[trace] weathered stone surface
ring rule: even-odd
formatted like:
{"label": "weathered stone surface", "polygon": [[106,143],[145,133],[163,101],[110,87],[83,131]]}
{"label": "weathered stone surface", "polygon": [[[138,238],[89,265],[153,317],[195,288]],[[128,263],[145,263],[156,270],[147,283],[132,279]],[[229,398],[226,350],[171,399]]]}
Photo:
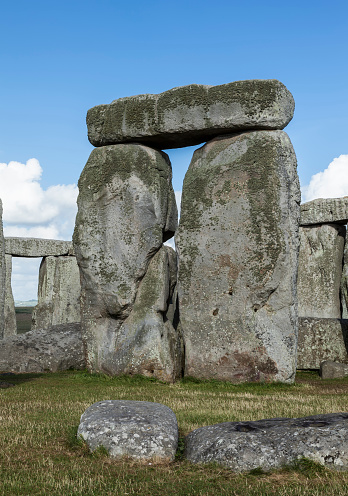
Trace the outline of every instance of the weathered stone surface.
{"label": "weathered stone surface", "polygon": [[300,224],[301,226],[328,223],[332,223],[347,224],[348,220],[348,196],[347,197],[323,199],[321,198],[310,201],[301,205],[301,213]]}
{"label": "weathered stone surface", "polygon": [[2,202],[0,199],[0,339],[3,339],[4,335],[5,321],[4,306],[5,308],[5,296],[6,274],[5,249],[5,243],[3,234],[2,213],[3,211]]}
{"label": "weathered stone surface", "polygon": [[98,402],[89,407],[82,415],[77,435],[83,437],[92,451],[103,445],[111,457],[118,458],[125,456],[140,460],[146,460],[153,459],[159,461],[170,461],[174,459],[178,443],[178,427],[175,414],[170,408],[162,404],[143,401],[106,400]]}
{"label": "weathered stone surface", "polygon": [[213,140],[195,152],[184,181],[180,224],[176,240],[179,259],[178,287],[181,323],[185,347],[185,375],[206,378],[215,378],[235,382],[246,381],[273,380],[289,382],[293,381],[296,367],[297,321],[296,277],[299,241],[298,228],[300,196],[295,154],[288,136],[283,131],[258,131]]}
{"label": "weathered stone surface", "polygon": [[5,264],[6,268],[5,273],[6,273],[5,288],[5,293],[4,316],[5,321],[4,330],[4,338],[16,335],[17,333],[17,328],[15,310],[14,300],[13,296],[11,283],[12,267],[12,255],[5,255]]}
{"label": "weathered stone surface", "polygon": [[25,257],[29,258],[33,257],[56,256],[73,255],[73,247],[71,241],[54,240],[50,239],[33,238],[11,237],[5,237],[5,253],[17,257]]}
{"label": "weathered stone surface", "polygon": [[329,360],[348,363],[347,346],[348,348],[348,320],[333,319],[325,318],[299,318],[298,355],[297,369],[319,369],[322,361]]}
{"label": "weathered stone surface", "polygon": [[24,334],[11,337],[3,340],[0,347],[0,371],[9,372],[40,372],[49,371],[53,372],[71,369],[84,369],[85,365],[80,327],[80,324],[63,324],[43,330],[30,331]]}
{"label": "weathered stone surface", "polygon": [[324,225],[305,227],[300,227],[300,247],[298,277],[298,312],[300,317],[341,318],[340,289],[343,259],[344,241],[346,228],[344,226],[332,224],[324,224]]}
{"label": "weathered stone surface", "polygon": [[252,129],[283,129],[292,119],[294,108],[294,101],[292,95],[283,84],[276,80],[249,80],[234,82],[218,86],[210,86],[194,84],[175,88],[160,94],[146,94],[118,99],[107,105],[99,105],[89,110],[87,114],[88,138],[94,146],[131,142],[137,141],[161,149],[174,148],[198,144],[222,134]]}
{"label": "weathered stone surface", "polygon": [[299,458],[304,457],[336,470],[348,469],[348,413],[333,413],[331,414],[317,415],[295,419],[285,418],[268,419],[256,421],[234,422],[228,422],[200,428],[190,433],[186,439],[186,456],[192,463],[209,463],[214,462],[239,472],[260,468],[266,471],[284,466],[293,463]]}
{"label": "weathered stone surface", "polygon": [[320,365],[320,375],[322,379],[330,379],[343,378],[348,376],[348,364],[339,363],[334,361],[327,360],[327,361],[322,362]]}
{"label": "weathered stone surface", "polygon": [[341,279],[341,299],[342,319],[348,319],[348,236],[346,232],[346,236],[344,249],[343,264]]}
{"label": "weathered stone surface", "polygon": [[78,211],[74,235],[75,251],[81,274],[81,296],[82,326],[89,370],[113,374],[130,373],[141,373],[172,381],[179,371],[176,354],[180,347],[179,335],[165,316],[171,289],[168,249],[162,248],[162,243],[173,235],[177,225],[177,212],[174,194],[171,183],[171,167],[167,155],[139,144],[128,144],[103,147],[93,150],[79,181]]}
{"label": "weathered stone surface", "polygon": [[40,266],[38,288],[38,304],[34,307],[32,315],[32,330],[39,329],[44,329],[54,325],[77,322],[81,321],[80,300],[81,289],[79,269],[75,257],[71,256],[64,256],[56,257],[50,256],[43,258]]}

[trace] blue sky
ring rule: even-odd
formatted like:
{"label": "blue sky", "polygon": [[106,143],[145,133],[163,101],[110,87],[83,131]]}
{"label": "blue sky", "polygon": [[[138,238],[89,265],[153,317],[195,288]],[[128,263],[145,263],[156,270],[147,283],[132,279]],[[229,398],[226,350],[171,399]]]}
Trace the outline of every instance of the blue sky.
{"label": "blue sky", "polygon": [[[251,0],[247,2],[225,1],[128,2],[116,1],[21,1],[3,2],[1,8],[0,51],[1,68],[0,103],[0,164],[14,163],[10,174],[4,165],[7,196],[13,199],[12,214],[4,202],[4,233],[21,235],[42,233],[42,237],[71,237],[73,215],[69,198],[92,148],[87,139],[85,116],[90,107],[125,96],[142,93],[158,93],[174,87],[192,83],[221,84],[236,80],[276,78],[283,82],[294,95],[296,106],[294,118],[286,129],[296,150],[301,186],[309,185],[312,176],[324,171],[334,159],[342,156],[339,171],[321,182],[333,182],[331,195],[348,194],[348,178],[343,185],[339,175],[348,170],[348,86],[348,1],[298,1],[288,2]],[[173,188],[179,192],[193,149],[169,150],[173,166]],[[67,203],[57,201],[59,221],[47,221],[44,211],[52,197],[67,197]],[[28,159],[33,159],[29,181],[36,184],[35,188],[20,186]],[[22,211],[17,207],[16,195],[23,199]]]}

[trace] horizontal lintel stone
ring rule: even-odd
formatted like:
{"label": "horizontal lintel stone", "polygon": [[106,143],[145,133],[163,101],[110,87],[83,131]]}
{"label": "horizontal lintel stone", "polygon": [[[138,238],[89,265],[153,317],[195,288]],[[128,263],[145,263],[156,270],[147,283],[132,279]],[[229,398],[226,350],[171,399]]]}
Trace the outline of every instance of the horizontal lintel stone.
{"label": "horizontal lintel stone", "polygon": [[5,253],[17,257],[25,257],[29,258],[49,256],[55,256],[74,255],[72,241],[67,241],[48,239],[16,237],[5,237]]}
{"label": "horizontal lintel stone", "polygon": [[159,94],[146,94],[122,98],[114,101],[110,104],[99,105],[90,109],[87,114],[88,139],[95,146],[132,142],[139,142],[155,148],[166,149],[199,144],[220,135],[243,131],[260,129],[267,130],[283,129],[292,119],[294,110],[294,98],[282,83],[276,80],[246,80],[215,86],[195,84],[175,88]]}
{"label": "horizontal lintel stone", "polygon": [[317,224],[328,223],[347,224],[348,220],[348,196],[338,198],[330,198],[326,199],[320,198],[305,203],[301,205],[301,216],[300,225],[304,226]]}

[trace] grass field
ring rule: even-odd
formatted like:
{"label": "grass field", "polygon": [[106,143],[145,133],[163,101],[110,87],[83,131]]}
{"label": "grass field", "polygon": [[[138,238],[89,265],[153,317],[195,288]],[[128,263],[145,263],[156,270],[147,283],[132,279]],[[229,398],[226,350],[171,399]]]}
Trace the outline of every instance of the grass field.
{"label": "grass field", "polygon": [[[269,384],[254,384],[234,385],[216,381],[202,382],[187,379],[173,385],[138,377],[122,377],[112,378],[80,372],[69,371],[64,373],[1,375],[0,381],[11,382],[17,386],[0,390],[0,495],[79,495],[83,496],[126,495],[158,496],[185,495],[217,496],[222,495],[348,495],[348,472],[332,472],[310,463],[304,463],[267,474],[258,473],[236,474],[217,466],[197,466],[185,461],[182,456],[183,436],[197,427],[225,421],[246,420],[285,416],[294,417],[323,413],[348,411],[348,379],[322,382],[316,373],[299,373],[295,385]],[[177,415],[181,439],[177,460],[171,464],[157,465],[142,464],[127,460],[114,461],[101,452],[91,455],[85,445],[75,439],[81,413],[94,402],[106,399],[146,400],[162,403],[170,407]]]}
{"label": "grass field", "polygon": [[31,326],[32,312],[34,307],[16,307],[15,310],[16,316],[17,330],[17,334],[22,334],[31,330]]}

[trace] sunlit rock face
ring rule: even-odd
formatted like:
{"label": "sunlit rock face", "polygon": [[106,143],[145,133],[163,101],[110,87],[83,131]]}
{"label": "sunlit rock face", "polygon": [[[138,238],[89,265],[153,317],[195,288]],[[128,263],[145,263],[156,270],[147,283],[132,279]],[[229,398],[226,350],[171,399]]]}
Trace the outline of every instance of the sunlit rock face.
{"label": "sunlit rock face", "polygon": [[5,306],[5,297],[6,277],[6,273],[5,250],[5,242],[3,232],[2,215],[3,211],[2,202],[0,199],[0,339],[4,339],[5,319],[5,314],[4,310]]}
{"label": "sunlit rock face", "polygon": [[172,173],[169,159],[166,154],[138,144],[106,146],[93,150],[79,180],[78,211],[73,241],[81,276],[81,292],[82,329],[88,367],[92,371],[99,371],[111,374],[140,373],[172,382],[181,372],[181,342],[178,332],[166,315],[176,283],[171,280],[173,258],[162,243],[173,236],[177,226],[177,209],[171,181]]}
{"label": "sunlit rock face", "polygon": [[298,262],[299,237],[300,195],[295,153],[287,134],[282,131],[254,131],[214,139],[195,152],[184,181],[180,223],[176,239],[179,261],[178,288],[181,323],[185,347],[185,375],[203,378],[215,378],[234,382],[270,380],[292,382],[295,375],[298,320],[297,313],[296,278]]}
{"label": "sunlit rock face", "polygon": [[81,318],[80,305],[80,292],[81,294],[79,269],[76,261],[76,257],[72,256],[49,256],[43,258],[40,266],[38,288],[38,303],[33,310],[32,319],[32,330],[37,329],[43,329],[60,324],[80,322]]}
{"label": "sunlit rock face", "polygon": [[282,83],[276,80],[246,80],[215,86],[195,84],[174,88],[159,94],[146,94],[122,98],[105,105],[99,105],[89,110],[87,116],[88,137],[93,146],[102,146],[119,143],[138,142],[161,149],[181,147],[199,144],[219,135],[251,129],[282,129],[292,120],[294,109],[294,98]]}
{"label": "sunlit rock face", "polygon": [[340,291],[342,272],[344,245],[346,230],[345,226],[337,224],[323,224],[321,225],[316,225],[300,227],[300,247],[298,281],[298,309],[300,317],[332,318],[341,319],[341,308]]}

